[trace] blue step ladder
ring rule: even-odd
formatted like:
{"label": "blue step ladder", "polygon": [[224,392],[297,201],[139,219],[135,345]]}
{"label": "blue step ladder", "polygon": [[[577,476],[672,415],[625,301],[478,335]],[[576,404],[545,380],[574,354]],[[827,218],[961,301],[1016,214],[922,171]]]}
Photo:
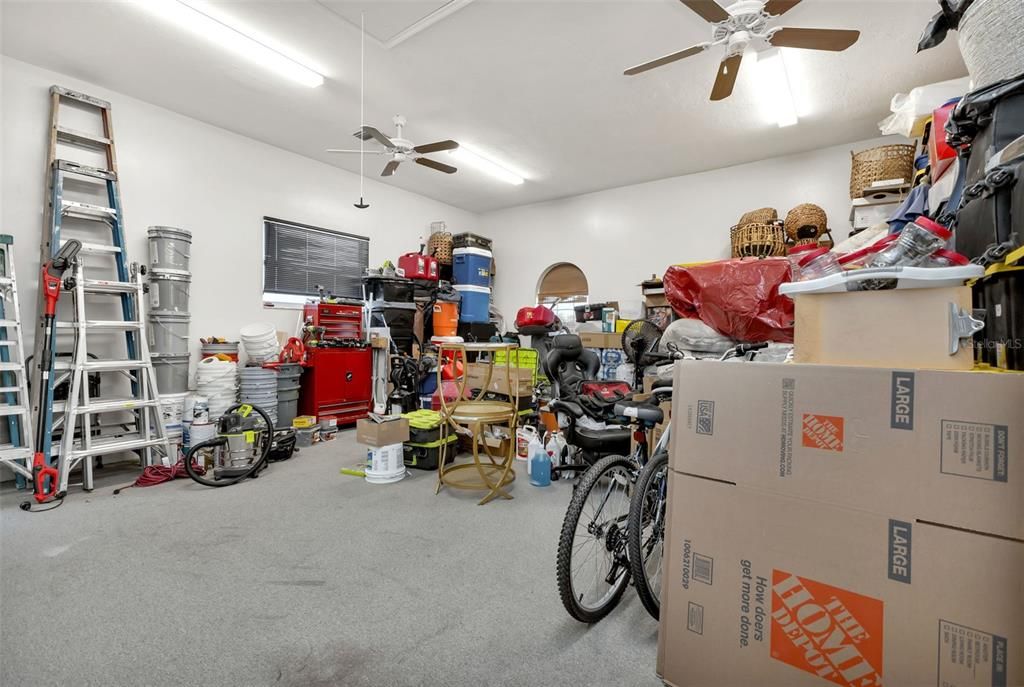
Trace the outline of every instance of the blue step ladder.
{"label": "blue step ladder", "polygon": [[[58,306],[57,332],[61,335],[50,362],[54,373],[41,381],[38,364],[33,368],[33,383],[47,383],[46,398],[53,399],[55,390],[61,389],[63,398],[32,409],[37,418],[41,413],[46,430],[40,452],[67,471],[82,463],[84,489],[93,489],[92,460],[107,453],[139,451],[145,465],[154,463],[152,447],[163,447],[162,464],[169,464],[170,450],[161,427],[153,429],[149,410],[159,413],[159,404],[145,337],[145,328],[141,318],[145,290],[138,267],[129,262],[120,194],[110,103],[67,88],[51,86],[51,122],[48,161],[49,175],[48,204],[41,248],[41,264],[52,258],[70,237],[83,242],[72,277]],[[113,379],[113,386],[128,386],[131,395],[120,398],[90,398],[90,378],[99,374],[104,387],[118,374],[128,381]],[[119,299],[118,319],[91,316],[92,308],[106,309],[102,297]],[[123,334],[123,345],[108,339],[100,346],[88,341],[89,332]],[[64,125],[61,112],[92,124],[92,131]],[[70,447],[74,455],[58,462],[58,446]],[[36,356],[41,355],[41,322],[36,337]],[[109,413],[113,419],[105,424],[92,416]],[[61,474],[62,487],[68,483],[68,474]],[[44,304],[40,293],[40,314]],[[78,200],[85,194],[89,201]]]}

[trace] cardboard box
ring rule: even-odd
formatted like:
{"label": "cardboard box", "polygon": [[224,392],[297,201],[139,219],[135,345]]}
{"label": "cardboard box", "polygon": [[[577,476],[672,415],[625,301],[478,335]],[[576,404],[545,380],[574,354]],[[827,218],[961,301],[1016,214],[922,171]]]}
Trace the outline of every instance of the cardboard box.
{"label": "cardboard box", "polygon": [[969,314],[973,308],[970,286],[795,295],[794,361],[800,363],[971,370],[974,359],[971,339],[961,340],[958,352],[950,356],[950,308],[953,303]]}
{"label": "cardboard box", "polygon": [[494,366],[492,371],[490,364],[482,363],[470,363],[465,367],[466,383],[466,389],[484,389],[509,396],[516,395],[521,398],[532,396],[534,381],[534,370],[526,368],[509,368],[512,384],[518,393],[514,394],[510,393],[508,376],[504,364]]}
{"label": "cardboard box", "polygon": [[592,332],[581,332],[579,335],[584,348],[611,349],[622,349],[622,333]]}
{"label": "cardboard box", "polygon": [[360,444],[376,447],[385,447],[409,441],[409,424],[407,419],[400,418],[378,423],[371,418],[357,420],[356,427],[356,441]]}
{"label": "cardboard box", "polygon": [[1024,575],[1024,543],[851,508],[842,508],[672,472],[669,477],[670,519],[666,536],[659,645],[665,683],[678,687],[759,685],[787,687],[868,686],[1003,686],[1024,684],[1024,594],[1020,581]]}
{"label": "cardboard box", "polygon": [[788,364],[682,361],[676,364],[671,462],[672,469],[784,494],[912,520],[918,519],[1024,540],[1024,461],[1020,433],[1024,428],[1024,378],[1010,373],[953,372]]}

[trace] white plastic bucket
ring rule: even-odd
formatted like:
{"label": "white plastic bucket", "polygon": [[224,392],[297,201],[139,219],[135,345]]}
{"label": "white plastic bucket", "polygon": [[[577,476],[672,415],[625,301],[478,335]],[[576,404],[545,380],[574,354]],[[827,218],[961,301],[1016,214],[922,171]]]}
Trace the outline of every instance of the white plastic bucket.
{"label": "white plastic bucket", "polygon": [[187,355],[189,351],[189,317],[188,313],[178,314],[153,313],[149,316],[148,331],[150,350],[155,353],[177,355]]}
{"label": "white plastic bucket", "polygon": [[184,410],[185,400],[189,393],[160,394],[159,399],[161,412],[162,424],[167,428],[175,427],[180,428],[184,418]]}
{"label": "white plastic bucket", "polygon": [[402,479],[406,473],[404,458],[403,445],[399,443],[383,447],[367,447],[367,467],[365,471],[365,480],[372,484],[386,484],[396,482]]}
{"label": "white plastic bucket", "polygon": [[193,422],[189,428],[189,446],[194,446],[205,441],[215,438],[217,434],[216,423],[208,422]]}
{"label": "white plastic bucket", "polygon": [[151,268],[185,272],[189,271],[190,250],[192,241],[191,234],[188,230],[165,226],[150,226],[148,230]]}
{"label": "white plastic bucket", "polygon": [[152,269],[150,273],[150,306],[152,314],[161,313],[176,313],[187,314],[189,307],[189,295],[191,278],[190,274],[166,270]]}
{"label": "white plastic bucket", "polygon": [[188,354],[180,355],[152,354],[152,362],[158,391],[161,395],[180,394],[188,391],[188,378],[189,358]]}

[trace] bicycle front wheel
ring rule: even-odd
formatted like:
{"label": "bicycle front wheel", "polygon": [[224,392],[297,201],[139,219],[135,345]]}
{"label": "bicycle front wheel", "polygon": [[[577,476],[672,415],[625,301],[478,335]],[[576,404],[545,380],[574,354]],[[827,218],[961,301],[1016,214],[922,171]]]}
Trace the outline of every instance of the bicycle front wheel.
{"label": "bicycle front wheel", "polygon": [[630,513],[627,530],[628,557],[635,586],[641,601],[650,614],[657,620],[660,615],[660,596],[662,576],[662,563],[667,499],[668,453],[659,453],[652,458],[640,473],[630,506]]}
{"label": "bicycle front wheel", "polygon": [[626,547],[626,531],[636,466],[630,459],[617,456],[609,456],[594,464],[582,477],[576,487],[562,526],[557,559],[557,582],[563,605],[572,617],[584,623],[598,622],[617,605],[628,583],[630,575]]}

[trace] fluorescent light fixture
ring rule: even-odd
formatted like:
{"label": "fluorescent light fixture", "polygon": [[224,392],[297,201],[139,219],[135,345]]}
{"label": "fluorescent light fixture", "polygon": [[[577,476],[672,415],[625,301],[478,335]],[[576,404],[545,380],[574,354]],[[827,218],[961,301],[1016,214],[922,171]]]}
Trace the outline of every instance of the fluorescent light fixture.
{"label": "fluorescent light fixture", "polygon": [[198,35],[237,55],[281,76],[306,86],[316,88],[324,83],[324,77],[312,69],[270,47],[253,35],[231,25],[228,19],[206,4],[197,0],[138,0],[138,5],[160,16],[164,19]]}
{"label": "fluorescent light fixture", "polygon": [[798,118],[793,94],[790,85],[782,53],[779,48],[771,48],[757,53],[757,61],[758,69],[768,91],[771,95],[770,104],[774,112],[779,128],[786,127],[797,124]]}
{"label": "fluorescent light fixture", "polygon": [[524,178],[485,156],[481,153],[461,143],[459,148],[449,151],[449,155],[460,163],[475,169],[507,183],[515,185],[520,185],[524,183]]}

